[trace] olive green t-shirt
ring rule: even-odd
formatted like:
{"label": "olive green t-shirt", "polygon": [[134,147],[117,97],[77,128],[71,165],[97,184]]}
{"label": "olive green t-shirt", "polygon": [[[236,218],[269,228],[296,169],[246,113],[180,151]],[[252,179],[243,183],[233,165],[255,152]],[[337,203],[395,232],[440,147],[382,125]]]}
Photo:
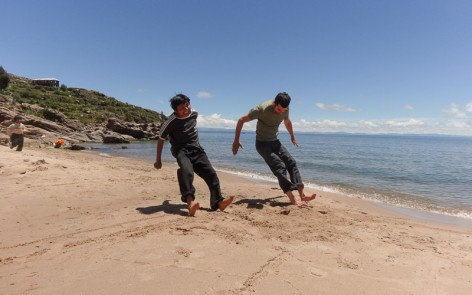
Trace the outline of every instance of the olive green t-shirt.
{"label": "olive green t-shirt", "polygon": [[254,108],[250,110],[248,115],[251,120],[257,119],[256,132],[256,141],[273,141],[277,139],[278,131],[279,126],[282,121],[289,118],[289,110],[288,110],[281,114],[277,114],[274,110],[273,105],[274,101],[273,99],[264,102]]}

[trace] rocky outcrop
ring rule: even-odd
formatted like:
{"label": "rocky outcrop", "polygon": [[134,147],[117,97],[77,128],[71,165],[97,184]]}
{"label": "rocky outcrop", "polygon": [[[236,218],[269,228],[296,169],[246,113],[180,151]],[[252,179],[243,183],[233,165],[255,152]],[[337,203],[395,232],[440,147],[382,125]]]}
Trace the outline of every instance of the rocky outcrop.
{"label": "rocky outcrop", "polygon": [[[12,122],[13,117],[18,114],[22,115],[23,119],[23,123],[27,128],[25,133],[25,137],[37,140],[43,135],[50,140],[61,138],[71,143],[88,142],[119,143],[128,143],[133,140],[152,139],[156,139],[159,131],[158,124],[153,123],[147,124],[139,124],[121,121],[115,118],[109,118],[107,125],[85,125],[78,121],[67,118],[64,114],[52,109],[45,109],[35,105],[23,104],[16,107],[7,96],[0,94],[0,133],[6,133],[6,129]],[[25,114],[28,110],[42,113],[42,118],[37,116]]]}
{"label": "rocky outcrop", "polygon": [[103,138],[103,143],[130,143],[131,140],[135,138],[126,135],[122,135],[114,132],[110,132],[110,133],[105,134]]}
{"label": "rocky outcrop", "polygon": [[122,134],[128,135],[138,139],[149,138],[154,135],[152,131],[148,130],[150,124],[140,124],[125,122],[123,122],[115,118],[109,118],[107,123],[106,128],[112,131]]}

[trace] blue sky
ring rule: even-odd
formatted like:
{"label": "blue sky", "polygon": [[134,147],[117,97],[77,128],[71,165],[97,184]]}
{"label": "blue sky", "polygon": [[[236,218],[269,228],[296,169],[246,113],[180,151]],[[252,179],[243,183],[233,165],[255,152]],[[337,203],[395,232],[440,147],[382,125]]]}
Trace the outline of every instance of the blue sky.
{"label": "blue sky", "polygon": [[[259,103],[273,97],[283,90],[292,96],[291,117],[295,131],[385,133],[427,133],[472,135],[472,1],[359,0],[343,1],[270,1],[244,0],[104,1],[0,0],[2,9],[0,51],[0,64],[10,73],[29,78],[55,77],[67,86],[96,90],[119,100],[167,114],[171,112],[168,99],[181,91],[190,96],[192,105],[200,114],[199,123],[201,127],[234,128],[237,119]],[[256,125],[252,122],[245,127],[251,130]]]}

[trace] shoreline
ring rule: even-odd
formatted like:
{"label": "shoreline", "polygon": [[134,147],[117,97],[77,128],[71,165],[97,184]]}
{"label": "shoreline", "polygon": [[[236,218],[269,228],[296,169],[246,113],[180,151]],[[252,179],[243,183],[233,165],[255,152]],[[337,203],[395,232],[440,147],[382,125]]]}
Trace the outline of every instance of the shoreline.
{"label": "shoreline", "polygon": [[[357,196],[353,196],[342,192],[331,192],[320,189],[313,188],[313,187],[309,185],[305,187],[309,190],[316,191],[318,195],[327,194],[333,194],[341,198],[352,199],[362,202],[366,202],[383,209],[385,209],[404,217],[416,219],[420,221],[434,223],[440,225],[446,225],[457,226],[463,228],[472,228],[472,219],[453,215],[449,215],[445,213],[432,212],[414,208],[404,207],[389,204],[379,200],[374,200]],[[267,179],[243,175],[243,173],[238,171],[234,172],[224,168],[214,168],[220,173],[224,173],[245,179],[254,183],[277,185],[276,179],[267,180]]]}
{"label": "shoreline", "polygon": [[200,178],[196,176],[197,199],[203,207],[194,217],[187,217],[186,205],[180,201],[175,165],[167,165],[158,171],[148,162],[133,158],[101,156],[97,153],[47,148],[42,149],[27,147],[20,153],[0,145],[0,176],[3,184],[0,199],[0,284],[4,292],[11,294],[80,294],[138,293],[143,294],[272,294],[276,293],[319,294],[346,294],[356,290],[364,294],[431,294],[468,294],[472,286],[472,228],[422,221],[367,201],[324,192],[312,204],[314,208],[298,208],[290,205],[276,184],[255,182],[235,175],[218,172],[223,194],[235,196],[235,201],[223,212],[210,210],[208,190]]}
{"label": "shoreline", "polygon": [[[463,227],[472,226],[472,211],[458,210],[457,207],[446,207],[431,200],[425,199],[420,196],[409,195],[412,199],[404,199],[405,193],[401,193],[392,191],[393,195],[383,196],[383,194],[389,192],[368,193],[372,188],[363,188],[367,191],[360,190],[357,188],[351,191],[338,191],[341,189],[334,187],[326,186],[312,182],[307,178],[306,183],[306,188],[325,193],[329,192],[345,196],[347,198],[352,198],[365,200],[410,217],[420,219],[424,221],[455,225]],[[247,179],[255,183],[277,183],[276,179],[271,175],[270,171],[262,172],[251,171],[247,172],[227,167],[219,167],[217,164],[214,166],[217,171],[226,173]],[[147,155],[131,154],[127,154],[127,150],[123,150],[118,146],[110,149],[110,146],[106,146],[103,150],[110,151],[110,155],[114,157],[124,157],[144,160],[153,159]],[[166,162],[175,164],[174,158],[166,160]],[[91,152],[96,152],[99,150],[95,150]]]}
{"label": "shoreline", "polygon": [[[362,203],[366,202],[379,208],[384,209],[396,214],[401,217],[410,218],[420,221],[440,225],[451,226],[463,228],[472,228],[472,219],[441,213],[426,211],[419,209],[391,205],[378,200],[365,199],[357,196],[353,196],[340,192],[333,192],[325,191],[308,186],[307,185],[307,190],[316,191],[318,195],[329,194],[334,195],[341,199],[352,199]],[[221,168],[215,167],[215,170],[220,173],[237,177],[247,180],[255,184],[262,184],[271,185],[277,187],[277,179],[264,179],[264,177],[260,178],[249,176],[245,176],[241,171],[231,171],[225,168]],[[140,161],[146,162],[146,159],[137,157],[125,157],[120,155],[110,156],[113,157],[121,157],[133,159]],[[178,167],[174,160],[166,160],[164,163],[171,167]],[[99,153],[99,152],[91,150],[92,153]]]}
{"label": "shoreline", "polygon": [[462,228],[472,228],[472,220],[464,217],[460,217],[446,214],[419,210],[403,207],[394,206],[382,203],[378,203],[377,205],[386,209],[391,210],[400,214],[403,216],[411,218],[416,219],[423,222]]}
{"label": "shoreline", "polygon": [[[341,198],[352,199],[367,203],[392,212],[402,217],[409,218],[420,221],[440,225],[450,226],[464,228],[472,228],[472,219],[465,217],[458,216],[442,213],[422,210],[414,208],[398,206],[386,203],[382,201],[363,198],[358,196],[352,196],[348,194],[340,192],[334,192],[324,191],[307,185],[307,189],[315,191],[319,194],[333,194]],[[215,167],[215,169],[218,173],[222,173],[244,179],[256,184],[268,184],[277,186],[277,182],[276,179],[265,179],[267,177],[253,177],[257,174],[250,174],[253,176],[246,176],[240,171],[232,171],[226,168],[221,168]],[[115,155],[110,155],[110,157],[121,157],[130,159],[134,159],[138,161],[146,162],[146,158],[135,157],[131,156],[127,157],[122,155],[117,151]],[[163,162],[169,166],[178,167],[174,160],[167,160]],[[85,151],[99,155],[101,151],[97,150],[87,150]],[[272,177],[268,173],[268,178]],[[106,152],[103,156],[107,156]]]}

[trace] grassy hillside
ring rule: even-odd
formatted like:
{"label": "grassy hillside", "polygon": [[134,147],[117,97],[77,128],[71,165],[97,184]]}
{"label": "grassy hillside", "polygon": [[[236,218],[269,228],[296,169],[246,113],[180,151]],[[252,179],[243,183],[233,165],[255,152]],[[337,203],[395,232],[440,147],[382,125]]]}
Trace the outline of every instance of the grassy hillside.
{"label": "grassy hillside", "polygon": [[[105,123],[109,117],[115,117],[125,121],[139,123],[162,122],[165,118],[163,114],[126,103],[121,102],[96,91],[77,88],[69,88],[63,85],[60,88],[47,86],[41,86],[32,84],[30,79],[15,76],[10,74],[10,82],[8,87],[1,93],[10,96],[15,104],[21,104],[24,113],[44,117],[44,109],[52,109],[60,112],[69,118],[78,120],[85,124],[98,124]],[[34,105],[42,107],[38,108]]]}

